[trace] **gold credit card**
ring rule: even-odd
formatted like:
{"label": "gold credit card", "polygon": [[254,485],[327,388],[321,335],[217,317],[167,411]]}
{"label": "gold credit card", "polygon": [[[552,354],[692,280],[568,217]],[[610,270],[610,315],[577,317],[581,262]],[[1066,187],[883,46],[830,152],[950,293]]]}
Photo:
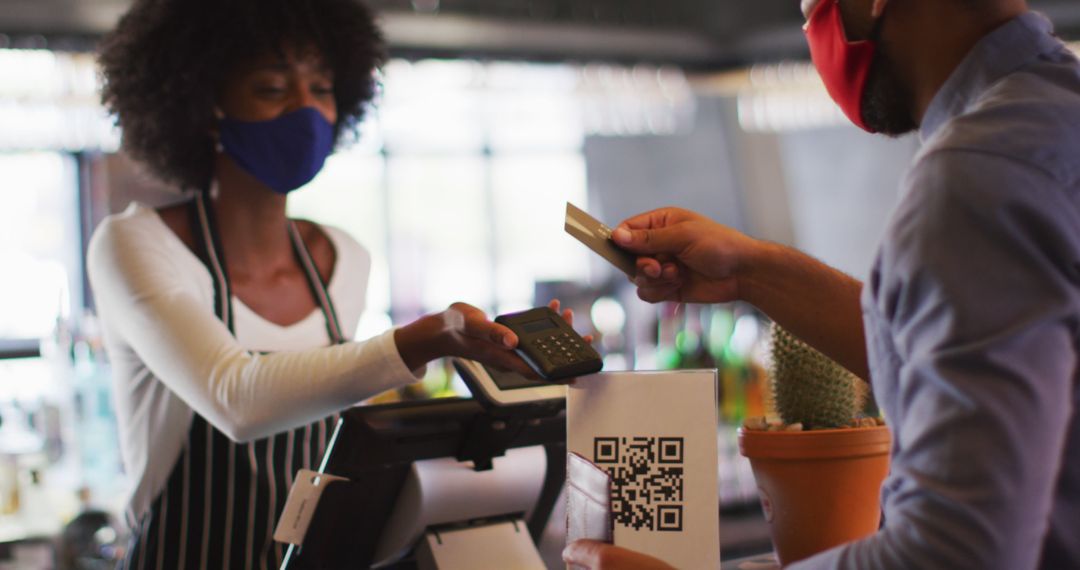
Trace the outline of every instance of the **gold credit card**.
{"label": "gold credit card", "polygon": [[636,274],[636,256],[616,245],[611,238],[611,229],[579,208],[568,202],[566,210],[565,231],[612,264],[631,278]]}

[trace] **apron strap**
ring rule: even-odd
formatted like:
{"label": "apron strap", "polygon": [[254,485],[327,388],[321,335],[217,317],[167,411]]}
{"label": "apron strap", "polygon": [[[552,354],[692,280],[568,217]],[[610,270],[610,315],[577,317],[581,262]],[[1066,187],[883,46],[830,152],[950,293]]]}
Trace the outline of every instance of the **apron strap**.
{"label": "apron strap", "polygon": [[[235,336],[234,320],[231,301],[232,295],[216,219],[212,203],[208,198],[206,192],[197,192],[191,210],[192,232],[196,239],[197,254],[211,274],[214,285],[215,313]],[[309,287],[314,299],[324,314],[328,336],[332,344],[341,344],[347,341],[339,322],[331,297],[324,282],[298,229],[295,221],[289,219],[287,228],[297,261],[304,271]]]}
{"label": "apron strap", "polygon": [[231,291],[223,252],[217,232],[218,227],[215,214],[206,192],[198,192],[195,197],[191,220],[193,236],[195,236],[197,249],[196,253],[210,272],[214,285],[215,313],[226,325],[231,332],[235,335],[231,298]]}
{"label": "apron strap", "polygon": [[308,279],[309,287],[314,297],[323,310],[325,317],[327,332],[332,344],[341,344],[347,341],[340,326],[327,286],[317,268],[308,248],[302,238],[294,220],[289,220],[288,227],[289,233],[297,260],[304,269]]}

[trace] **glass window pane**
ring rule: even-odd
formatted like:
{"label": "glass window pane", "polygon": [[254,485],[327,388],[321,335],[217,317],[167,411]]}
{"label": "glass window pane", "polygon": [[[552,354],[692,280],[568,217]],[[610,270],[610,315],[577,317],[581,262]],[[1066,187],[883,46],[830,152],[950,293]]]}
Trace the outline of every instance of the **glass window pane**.
{"label": "glass window pane", "polygon": [[54,153],[0,154],[0,171],[5,176],[1,193],[5,204],[0,209],[0,267],[4,268],[5,279],[0,279],[0,339],[34,339],[49,335],[59,318],[70,318],[72,307],[82,307],[82,287],[77,185],[75,161],[70,157]]}
{"label": "glass window pane", "polygon": [[484,308],[490,307],[493,291],[489,245],[491,237],[489,209],[487,203],[484,159],[480,156],[457,158],[431,158],[407,157],[391,158],[388,162],[390,222],[393,233],[391,244],[392,297],[396,320],[409,320],[424,312],[443,309],[453,301],[463,301]]}
{"label": "glass window pane", "polygon": [[52,149],[82,150],[87,149],[114,150],[119,144],[119,133],[99,102],[100,95],[97,90],[97,72],[93,54],[64,53],[42,50],[0,49],[0,126],[0,149],[11,150]]}
{"label": "glass window pane", "polygon": [[484,106],[479,87],[483,76],[483,65],[473,61],[426,60],[414,63],[396,60],[386,66],[379,111],[385,146],[391,152],[479,152],[484,146]]}
{"label": "glass window pane", "polygon": [[494,151],[519,150],[573,151],[582,148],[585,133],[579,105],[575,94],[579,75],[574,67],[567,65],[504,63],[493,63],[486,66],[486,94],[490,145]]}
{"label": "glass window pane", "polygon": [[588,250],[564,232],[565,204],[569,201],[586,208],[586,171],[583,157],[576,153],[546,155],[505,156],[494,158],[491,165],[494,194],[497,267],[498,308],[500,312],[526,307],[534,303],[533,294],[534,283],[539,280],[588,281]]}

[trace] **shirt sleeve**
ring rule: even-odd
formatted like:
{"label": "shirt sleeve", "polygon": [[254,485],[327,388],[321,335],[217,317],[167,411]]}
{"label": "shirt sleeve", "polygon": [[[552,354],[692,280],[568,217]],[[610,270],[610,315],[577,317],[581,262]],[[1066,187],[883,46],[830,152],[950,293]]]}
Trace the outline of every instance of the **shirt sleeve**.
{"label": "shirt sleeve", "polygon": [[927,155],[913,170],[908,185],[913,193],[898,211],[881,251],[881,280],[873,307],[890,323],[890,336],[899,356],[898,417],[889,418],[898,445],[885,510],[885,527],[873,536],[794,564],[790,568],[948,568],[1009,569],[1037,567],[1048,525],[1071,417],[1077,362],[1078,223],[1080,217],[1061,184],[1038,169],[1010,158],[948,149]]}
{"label": "shirt sleeve", "polygon": [[244,349],[193,288],[191,276],[181,275],[161,243],[161,237],[130,221],[107,220],[97,229],[88,249],[88,273],[101,313],[108,316],[109,326],[131,347],[152,374],[219,430],[237,442],[254,440],[316,421],[373,395],[417,380],[398,354],[392,330],[366,341],[304,351],[257,354]]}

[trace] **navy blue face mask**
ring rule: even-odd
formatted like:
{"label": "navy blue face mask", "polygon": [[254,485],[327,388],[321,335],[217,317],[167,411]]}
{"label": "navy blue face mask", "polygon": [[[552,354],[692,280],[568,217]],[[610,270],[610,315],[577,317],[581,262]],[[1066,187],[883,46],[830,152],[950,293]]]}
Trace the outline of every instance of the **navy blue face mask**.
{"label": "navy blue face mask", "polygon": [[267,121],[250,122],[224,118],[219,121],[220,141],[223,149],[238,165],[277,193],[286,194],[310,182],[322,168],[333,147],[333,125],[317,110],[311,107],[306,107]]}

